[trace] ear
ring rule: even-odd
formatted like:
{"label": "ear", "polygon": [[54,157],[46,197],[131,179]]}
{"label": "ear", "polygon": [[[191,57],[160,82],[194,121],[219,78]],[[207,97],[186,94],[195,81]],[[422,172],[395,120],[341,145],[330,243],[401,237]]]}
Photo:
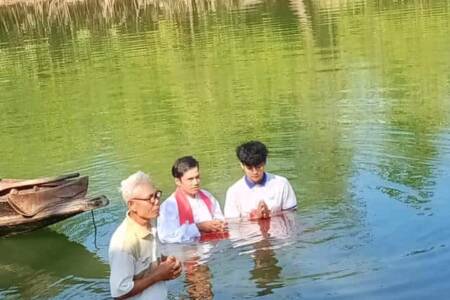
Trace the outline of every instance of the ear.
{"label": "ear", "polygon": [[128,211],[131,211],[133,206],[133,202],[134,204],[133,200],[128,200],[127,203],[127,207]]}
{"label": "ear", "polygon": [[181,180],[178,178],[176,178],[174,179],[176,186],[180,186],[181,184]]}
{"label": "ear", "polygon": [[244,172],[245,168],[245,167],[243,163],[241,161],[240,164],[241,168]]}

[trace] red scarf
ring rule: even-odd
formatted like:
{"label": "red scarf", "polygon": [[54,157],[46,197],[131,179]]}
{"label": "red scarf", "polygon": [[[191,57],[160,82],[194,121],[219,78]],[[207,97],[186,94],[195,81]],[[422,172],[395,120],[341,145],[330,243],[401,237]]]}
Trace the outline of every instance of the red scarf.
{"label": "red scarf", "polygon": [[205,232],[201,233],[200,242],[216,241],[217,240],[228,239],[229,237],[229,232],[227,231],[223,231],[219,232]]}
{"label": "red scarf", "polygon": [[[178,208],[180,226],[186,223],[193,224],[194,222],[192,209],[190,205],[186,195],[178,188],[175,193],[175,196]],[[203,192],[199,189],[198,194],[200,198],[204,202],[208,209],[213,218],[213,204],[210,198]]]}
{"label": "red scarf", "polygon": [[[187,224],[193,224],[194,222],[192,209],[190,205],[186,195],[178,188],[175,193],[175,198],[177,203],[179,215],[179,219],[180,225]],[[229,237],[229,232],[210,232],[206,233],[201,233],[200,242],[211,241],[216,240],[225,239]],[[198,194],[200,198],[204,202],[208,209],[210,213],[212,218],[214,217],[213,208],[213,204],[210,198],[203,192],[199,190]]]}

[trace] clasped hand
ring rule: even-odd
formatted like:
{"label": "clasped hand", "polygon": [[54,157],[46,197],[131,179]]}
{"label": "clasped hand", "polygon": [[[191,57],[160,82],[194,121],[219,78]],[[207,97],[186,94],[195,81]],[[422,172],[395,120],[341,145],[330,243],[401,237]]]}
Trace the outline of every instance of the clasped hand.
{"label": "clasped hand", "polygon": [[268,207],[266,203],[262,200],[259,203],[257,208],[253,210],[250,214],[250,219],[263,219],[270,218],[271,216],[271,211]]}
{"label": "clasped hand", "polygon": [[223,221],[219,220],[212,220],[210,221],[206,221],[198,223],[197,222],[197,226],[200,232],[222,232],[227,231],[227,223]]}
{"label": "clasped hand", "polygon": [[180,275],[182,270],[181,263],[173,256],[169,256],[164,258],[164,260],[160,262],[155,271],[160,277],[161,280],[171,280],[176,278]]}

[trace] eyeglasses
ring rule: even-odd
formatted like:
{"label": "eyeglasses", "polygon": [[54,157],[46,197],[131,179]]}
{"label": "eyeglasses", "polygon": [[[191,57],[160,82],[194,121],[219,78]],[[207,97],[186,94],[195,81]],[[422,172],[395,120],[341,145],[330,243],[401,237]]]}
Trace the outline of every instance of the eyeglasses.
{"label": "eyeglasses", "polygon": [[155,199],[160,200],[162,195],[162,191],[160,190],[155,191],[154,193],[150,194],[148,198],[142,199],[144,198],[133,198],[133,200],[138,200],[142,201],[151,202],[152,199]]}

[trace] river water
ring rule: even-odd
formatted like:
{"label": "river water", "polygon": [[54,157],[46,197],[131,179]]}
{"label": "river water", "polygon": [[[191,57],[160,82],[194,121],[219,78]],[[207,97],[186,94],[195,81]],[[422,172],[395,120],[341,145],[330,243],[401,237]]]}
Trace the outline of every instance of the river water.
{"label": "river water", "polygon": [[296,213],[275,218],[268,224],[246,223],[230,225],[234,235],[228,240],[215,243],[169,247],[165,251],[198,258],[200,265],[193,267],[186,263],[184,275],[168,284],[171,299],[425,299],[447,299],[450,292],[450,215],[450,6],[448,1],[258,0],[215,1],[99,0],[18,2],[7,0],[0,8],[0,178],[31,178],[77,171],[90,176],[89,194],[104,194],[112,201],[108,207],[95,211],[96,231],[90,214],[83,214],[33,233],[0,240],[0,299],[107,299],[109,295],[107,249],[110,236],[124,216],[125,208],[117,189],[120,181],[137,170],[149,172],[167,197],[174,188],[169,168],[177,157],[192,154],[201,162],[202,186],[212,192],[223,204],[226,188],[242,175],[233,149],[241,142],[257,138],[269,146],[268,171],[288,177],[296,192],[299,206]]}

